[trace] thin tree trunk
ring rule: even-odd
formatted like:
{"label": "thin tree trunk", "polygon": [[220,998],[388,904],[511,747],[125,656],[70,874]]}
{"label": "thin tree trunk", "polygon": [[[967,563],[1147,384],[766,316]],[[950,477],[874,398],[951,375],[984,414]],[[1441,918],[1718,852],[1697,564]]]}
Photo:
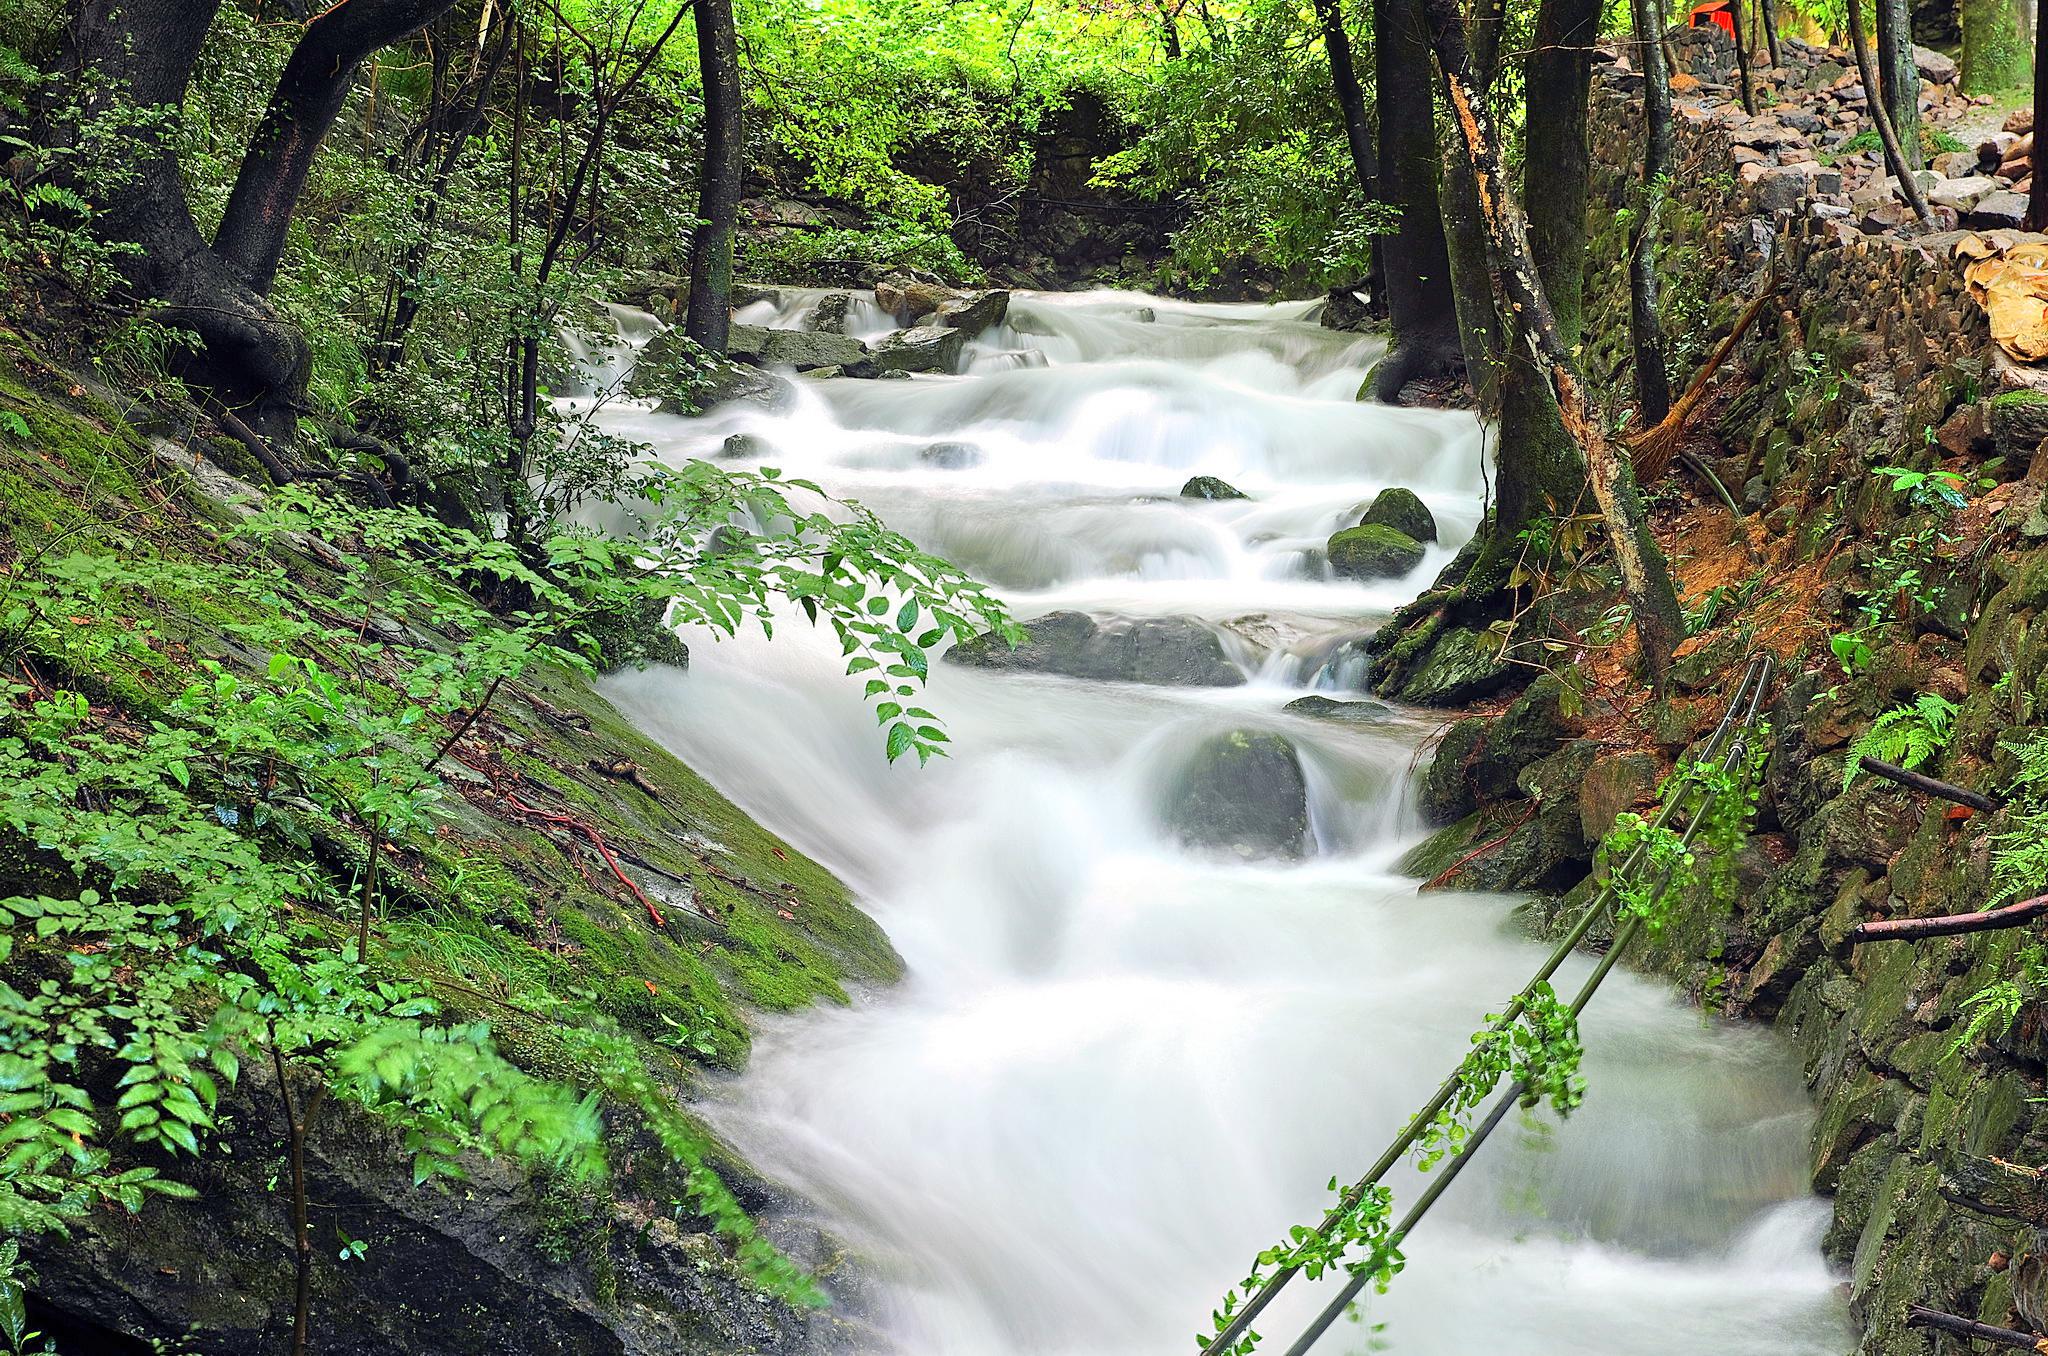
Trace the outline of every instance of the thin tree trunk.
{"label": "thin tree trunk", "polygon": [[1639,421],[1645,428],[1661,422],[1670,409],[1671,393],[1658,311],[1658,284],[1655,247],[1655,229],[1672,163],[1671,92],[1661,46],[1660,0],[1630,0],[1638,61],[1644,81],[1645,143],[1642,188],[1630,234],[1631,331]]}
{"label": "thin tree trunk", "polygon": [[695,21],[705,100],[705,145],[700,177],[697,213],[701,221],[691,241],[689,294],[684,330],[689,338],[713,352],[724,353],[729,342],[734,241],[743,176],[743,101],[731,0],[696,0]]}
{"label": "thin tree trunk", "polygon": [[1400,212],[1396,230],[1382,240],[1391,348],[1375,368],[1372,379],[1374,398],[1391,403],[1410,379],[1457,372],[1462,365],[1443,216],[1438,191],[1438,165],[1429,50],[1421,20],[1420,0],[1374,0],[1375,76],[1381,198]]}
{"label": "thin tree trunk", "polygon": [[[1343,121],[1354,172],[1363,199],[1370,204],[1379,197],[1379,170],[1373,131],[1347,30],[1340,0],[1315,0],[1315,7],[1330,67],[1334,92]],[[1366,286],[1369,305],[1376,313],[1384,309],[1384,268],[1382,246],[1377,238],[1372,239]]]}
{"label": "thin tree trunk", "polygon": [[[2044,143],[2048,143],[2048,129],[2037,128],[2030,160],[2030,190],[2025,226],[2030,231],[2048,230],[2048,175],[2042,172],[2048,166],[2048,154],[2044,154]],[[2034,46],[2033,107],[2037,110],[2048,110],[2048,0],[2037,0],[2035,19]]]}
{"label": "thin tree trunk", "polygon": [[1581,447],[1631,607],[1644,664],[1654,685],[1661,689],[1682,630],[1676,595],[1662,554],[1649,530],[1626,456],[1608,438],[1590,404],[1571,349],[1563,337],[1531,252],[1527,223],[1503,173],[1491,117],[1474,84],[1457,0],[1422,0],[1450,109],[1469,159],[1495,268],[1510,304],[1524,317],[1527,332],[1554,392],[1563,427]]}
{"label": "thin tree trunk", "polygon": [[1770,62],[1773,69],[1782,69],[1783,61],[1775,0],[1757,0]]}
{"label": "thin tree trunk", "polygon": [[1875,19],[1875,55],[1884,102],[1905,163],[1916,170],[1923,165],[1919,129],[1919,76],[1913,53],[1910,13],[1906,0],[1873,0]]}
{"label": "thin tree trunk", "polygon": [[1746,114],[1753,117],[1757,112],[1750,62],[1750,43],[1741,0],[1729,0],[1734,30],[1734,43],[1741,103]]}
{"label": "thin tree trunk", "polygon": [[1932,226],[1932,218],[1913,172],[1906,164],[1883,100],[1877,93],[1879,89],[1875,67],[1863,24],[1861,0],[1848,4],[1848,27],[1850,41],[1866,93],[1866,105],[1879,135],[1889,172],[1896,178],[1902,194],[1923,225]]}

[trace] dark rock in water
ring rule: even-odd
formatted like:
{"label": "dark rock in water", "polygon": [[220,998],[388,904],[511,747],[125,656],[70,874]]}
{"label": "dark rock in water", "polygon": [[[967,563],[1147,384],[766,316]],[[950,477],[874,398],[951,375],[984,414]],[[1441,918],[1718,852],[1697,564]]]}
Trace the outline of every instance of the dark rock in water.
{"label": "dark rock in water", "polygon": [[899,325],[910,326],[919,318],[935,313],[940,306],[959,295],[956,290],[927,277],[919,277],[899,271],[892,272],[877,282],[874,289],[877,303],[883,311],[893,317]]}
{"label": "dark rock in water", "polygon": [[940,304],[933,314],[933,323],[948,328],[959,329],[972,336],[1005,320],[1011,294],[1000,289],[980,292],[960,294]]}
{"label": "dark rock in water", "polygon": [[1456,706],[1496,692],[1508,684],[1515,672],[1503,658],[1501,640],[1491,633],[1471,628],[1453,628],[1437,632],[1417,655],[1404,657],[1400,677],[1387,685],[1374,687],[1379,694],[1402,702],[1419,705]]}
{"label": "dark rock in water", "polygon": [[843,334],[851,297],[848,292],[832,292],[824,295],[806,311],[800,322],[803,329],[822,333]]}
{"label": "dark rock in water", "polygon": [[1180,497],[1208,500],[1239,500],[1249,498],[1246,494],[1217,477],[1204,475],[1191,477],[1180,489]]}
{"label": "dark rock in water", "polygon": [[930,444],[920,449],[917,455],[921,461],[938,469],[955,470],[968,468],[980,464],[984,458],[980,450],[972,444],[955,441],[946,441]]}
{"label": "dark rock in water", "polygon": [[1277,734],[1236,731],[1209,740],[1200,749],[1169,797],[1165,822],[1184,844],[1230,851],[1245,857],[1301,858],[1306,851],[1308,824],[1306,784],[1295,749],[1288,739]]}
{"label": "dark rock in water", "polygon": [[1390,527],[1375,524],[1340,530],[1329,539],[1327,551],[1331,569],[1341,577],[1364,579],[1401,577],[1421,563],[1425,553],[1424,547],[1410,536]]}
{"label": "dark rock in water", "polygon": [[1439,743],[1420,789],[1419,807],[1428,823],[1448,825],[1480,808],[1514,796],[1518,774],[1533,763],[1555,752],[1569,733],[1561,711],[1562,683],[1546,672],[1499,717],[1473,716],[1453,724]]}
{"label": "dark rock in water", "polygon": [[1375,328],[1376,322],[1363,288],[1339,287],[1329,289],[1318,321],[1323,328],[1344,332],[1362,332]]}
{"label": "dark rock in water", "polygon": [[769,367],[791,367],[800,372],[827,367],[838,367],[857,376],[871,367],[868,348],[861,341],[844,335],[803,330],[787,330],[735,324],[732,328],[727,352],[731,357]]}
{"label": "dark rock in water", "polygon": [[773,454],[773,445],[757,435],[742,433],[735,433],[728,436],[722,443],[719,455],[725,459],[736,459],[768,456]]}
{"label": "dark rock in water", "polygon": [[654,335],[642,349],[624,385],[626,393],[637,398],[658,400],[661,412],[692,416],[726,402],[745,401],[776,412],[788,408],[794,399],[790,385],[774,375],[710,353],[688,339],[679,327]]}
{"label": "dark rock in water", "polygon": [[781,292],[773,287],[735,281],[730,287],[730,304],[735,310],[760,302],[779,307],[781,303]]}
{"label": "dark rock in water", "polygon": [[1286,712],[1311,718],[1350,723],[1375,724],[1391,719],[1395,713],[1393,708],[1383,703],[1367,700],[1340,700],[1318,695],[1309,695],[1289,701],[1282,709]]}
{"label": "dark rock in water", "polygon": [[1390,487],[1377,495],[1360,520],[1359,526],[1383,526],[1392,528],[1417,542],[1432,542],[1438,539],[1438,528],[1432,513],[1414,492],[1402,487]]}
{"label": "dark rock in water", "polygon": [[898,331],[879,339],[872,350],[874,368],[879,375],[893,373],[952,373],[957,371],[967,336],[964,330],[928,325]]}
{"label": "dark rock in water", "polygon": [[1186,686],[1239,686],[1245,677],[1225,656],[1219,639],[1209,628],[1185,619],[1101,620],[1076,612],[1054,612],[1027,624],[1028,639],[1012,650],[997,636],[985,635],[957,644],[946,656],[950,662],[981,668],[1045,673],[1098,680]]}
{"label": "dark rock in water", "polygon": [[[1584,839],[1577,787],[1599,753],[1599,745],[1582,739],[1526,768],[1517,779],[1518,787],[1536,801],[1533,815],[1524,806],[1497,806],[1479,809],[1430,837],[1402,858],[1396,869],[1431,882],[1455,867],[1455,872],[1441,883],[1452,888],[1491,891],[1564,891],[1584,877],[1589,855]],[[1474,857],[1473,852],[1504,836],[1504,840]]]}

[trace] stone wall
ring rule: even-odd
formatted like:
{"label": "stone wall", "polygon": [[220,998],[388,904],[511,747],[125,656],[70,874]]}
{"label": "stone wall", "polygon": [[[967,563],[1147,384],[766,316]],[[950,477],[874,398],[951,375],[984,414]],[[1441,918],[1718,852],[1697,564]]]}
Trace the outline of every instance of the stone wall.
{"label": "stone wall", "polygon": [[[2048,1302],[2033,1229],[1952,1201],[1982,1195],[1985,1159],[2048,1164],[2048,1119],[2039,1108],[2048,1067],[2048,1017],[2026,1010],[2009,1035],[1978,1049],[1958,1048],[1966,997],[2009,972],[2027,931],[1847,946],[1846,932],[1864,920],[1970,911],[1987,898],[1991,849],[2005,812],[1955,819],[1946,805],[1865,776],[1843,791],[1850,743],[1882,711],[1923,691],[1958,702],[1957,733],[1930,773],[1987,793],[2007,783],[2014,760],[2001,744],[2032,729],[2034,695],[2048,686],[2048,520],[2040,513],[2043,419],[2036,372],[2004,359],[1951,254],[1961,232],[1919,234],[1851,212],[1815,171],[1748,175],[1758,124],[1706,92],[1681,109],[1674,194],[1659,231],[1665,308],[1683,377],[1775,267],[1776,295],[1722,377],[1711,410],[1717,446],[1692,445],[1747,513],[1759,593],[1687,642],[1667,701],[1619,715],[1595,696],[1581,713],[1554,679],[1541,679],[1506,710],[1454,724],[1429,772],[1423,810],[1446,828],[1410,858],[1413,872],[1464,886],[1589,892],[1592,849],[1619,811],[1648,804],[1657,776],[1706,733],[1755,649],[1779,654],[1769,753],[1754,832],[1733,863],[1734,892],[1696,890],[1641,960],[1725,1015],[1772,1021],[1800,1051],[1818,1108],[1810,1163],[1815,1187],[1835,1200],[1825,1250],[1846,1274],[1862,1353],[1913,1356],[1951,1348],[1904,1323],[1912,1303],[2038,1331]],[[1609,71],[1596,87],[1586,360],[1593,379],[1617,393],[1629,382],[1625,222],[1639,160],[1640,105],[1627,71]],[[1876,468],[1940,466],[1966,476],[1973,500],[1922,563],[1927,582],[1856,677],[1845,676],[1828,642],[1850,626],[1878,556],[1897,549],[1911,509]],[[1703,489],[1664,487],[1661,514],[1675,556],[1730,557],[1741,549]],[[1533,907],[1538,927],[1564,909]],[[1770,166],[1797,145],[1769,145]]]}

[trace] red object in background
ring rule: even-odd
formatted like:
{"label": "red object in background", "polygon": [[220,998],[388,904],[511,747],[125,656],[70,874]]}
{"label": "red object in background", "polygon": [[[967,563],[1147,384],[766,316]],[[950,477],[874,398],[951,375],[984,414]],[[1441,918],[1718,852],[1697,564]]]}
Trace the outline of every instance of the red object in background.
{"label": "red object in background", "polygon": [[1712,24],[1720,27],[1733,39],[1735,28],[1730,0],[1707,0],[1690,10],[1688,26],[1696,28]]}

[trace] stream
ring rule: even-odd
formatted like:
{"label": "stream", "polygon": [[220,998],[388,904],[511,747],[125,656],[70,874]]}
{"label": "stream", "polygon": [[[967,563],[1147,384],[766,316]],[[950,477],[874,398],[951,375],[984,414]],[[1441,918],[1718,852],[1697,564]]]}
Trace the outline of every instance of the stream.
{"label": "stream", "polygon": [[[1017,296],[1007,321],[969,344],[963,376],[800,382],[793,410],[729,406],[693,421],[615,405],[605,422],[673,457],[712,457],[734,432],[766,440],[764,463],[815,479],[991,584],[1023,620],[1058,609],[1210,623],[1250,681],[1228,688],[1140,686],[935,664],[926,704],[948,721],[952,758],[886,765],[879,731],[829,638],[796,624],[722,643],[689,633],[693,667],[609,679],[606,694],[743,807],[847,879],[908,961],[906,981],[838,1008],[762,1019],[751,1068],[703,1110],[764,1172],[805,1194],[878,1273],[880,1320],[902,1351],[927,1356],[1186,1356],[1223,1293],[1290,1224],[1319,1219],[1329,1179],[1362,1172],[1546,954],[1512,924],[1513,897],[1418,891],[1392,865],[1425,831],[1411,803],[1419,750],[1443,718],[1417,710],[1365,725],[1318,721],[1281,710],[1307,690],[1356,696],[1362,668],[1343,648],[1430,581],[1479,521],[1484,444],[1470,416],[1355,403],[1378,342],[1319,329],[1308,305],[1194,305],[1127,293]],[[1809,1106],[1794,1058],[1764,1030],[1719,1021],[1676,1002],[1662,982],[1618,971],[1586,1014],[1587,1104],[1563,1123],[1547,1112],[1511,1119],[1408,1242],[1406,1272],[1316,1350],[1536,1356],[1837,1356],[1853,1346],[1837,1283],[1818,1250],[1829,1207],[1806,1188]],[[1162,825],[1161,804],[1203,740],[1232,729],[1281,732],[1297,746],[1308,782],[1313,853],[1300,863],[1234,860],[1183,848]],[[1442,539],[1407,579],[1364,583],[1326,578],[1320,545],[1390,484],[1415,489],[1436,515]],[[1299,1281],[1257,1326],[1277,1354],[1330,1291]],[[817,294],[790,289],[739,318],[789,327]],[[1177,497],[1192,474],[1219,475],[1252,497],[1215,503]],[[1392,1180],[1398,1209],[1420,1189],[1406,1168]],[[1581,957],[1556,982],[1568,994],[1588,965]],[[865,302],[853,319],[886,327]]]}

